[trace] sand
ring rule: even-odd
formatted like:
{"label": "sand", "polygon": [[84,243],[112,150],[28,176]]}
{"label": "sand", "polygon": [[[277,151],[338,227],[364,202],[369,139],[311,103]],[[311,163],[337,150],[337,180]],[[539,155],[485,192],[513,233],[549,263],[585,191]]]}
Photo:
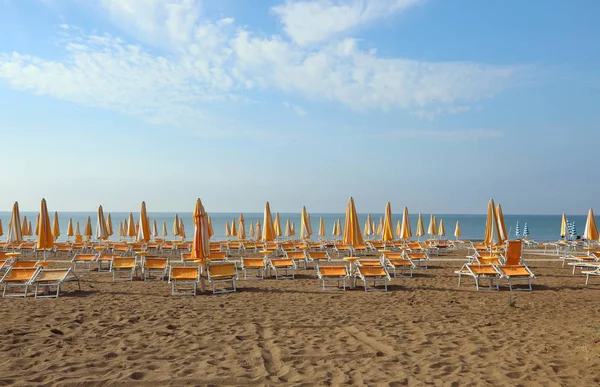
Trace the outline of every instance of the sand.
{"label": "sand", "polygon": [[[434,262],[430,269],[417,271],[414,278],[393,279],[389,293],[366,293],[361,290],[323,293],[313,271],[301,272],[295,280],[239,281],[239,293],[172,298],[167,282],[113,282],[110,273],[86,273],[80,293],[73,284],[67,285],[60,299],[0,299],[0,385],[92,385],[133,384],[156,385],[433,385],[437,386],[490,385],[498,386],[533,385],[599,385],[600,378],[600,281],[585,288],[583,276],[574,276],[558,262],[529,261],[529,265],[537,275],[533,292],[477,291],[469,280],[459,289],[453,271],[462,265],[456,261]],[[464,250],[450,256],[464,256]]]}

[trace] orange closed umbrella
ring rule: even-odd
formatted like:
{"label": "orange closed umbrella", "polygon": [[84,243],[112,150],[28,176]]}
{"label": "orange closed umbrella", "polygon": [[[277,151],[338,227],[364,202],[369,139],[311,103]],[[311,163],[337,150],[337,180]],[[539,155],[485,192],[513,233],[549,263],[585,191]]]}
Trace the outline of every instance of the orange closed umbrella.
{"label": "orange closed umbrella", "polygon": [[458,239],[461,235],[461,230],[459,221],[456,222],[456,223],[454,235],[456,237],[457,241]]}
{"label": "orange closed umbrella", "polygon": [[135,237],[136,235],[135,223],[134,221],[133,214],[130,212],[127,223],[126,237]]}
{"label": "orange closed umbrella", "polygon": [[237,235],[237,229],[235,224],[235,220],[233,219],[232,218],[231,225],[231,235],[232,237],[236,237]]}
{"label": "orange closed umbrella", "polygon": [[27,236],[28,234],[28,225],[27,216],[24,216],[22,221],[21,228],[21,235],[23,236]]}
{"label": "orange closed umbrella", "polygon": [[292,236],[291,225],[290,221],[288,218],[286,221],[286,226],[285,235],[286,237],[290,237]]}
{"label": "orange closed umbrella", "polygon": [[318,234],[320,237],[324,237],[326,236],[325,231],[324,220],[321,216],[319,223],[319,230]]}
{"label": "orange closed umbrella", "polygon": [[7,243],[11,244],[15,244],[20,242],[23,240],[22,235],[21,225],[21,221],[19,209],[18,202],[14,202],[13,208],[10,221],[9,222],[9,226],[7,234]]}
{"label": "orange closed umbrella", "polygon": [[564,238],[568,233],[568,228],[566,215],[564,212],[562,215],[561,221],[561,225],[560,234],[561,238]]}
{"label": "orange closed umbrella", "polygon": [[55,212],[54,215],[52,227],[52,233],[54,237],[55,240],[57,240],[60,235],[61,235],[58,214],[59,213]]}
{"label": "orange closed umbrella", "polygon": [[281,237],[282,235],[280,219],[279,213],[277,212],[275,216],[274,226],[275,236],[277,237]]}
{"label": "orange closed umbrella", "polygon": [[96,233],[96,239],[101,240],[106,240],[108,237],[108,231],[106,223],[106,220],[104,215],[102,206],[100,205],[98,208],[97,218]]}
{"label": "orange closed umbrella", "polygon": [[176,214],[174,220],[174,222],[172,228],[172,235],[175,236],[179,236],[180,234],[180,224],[178,214]]}
{"label": "orange closed umbrella", "polygon": [[291,235],[293,236],[297,235],[295,233],[295,224],[292,220],[290,229],[291,231]]}
{"label": "orange closed umbrella", "polygon": [[158,232],[157,222],[155,218],[153,221],[153,225],[152,234],[155,238],[159,235]]}
{"label": "orange closed umbrella", "polygon": [[396,225],[395,234],[398,238],[400,238],[401,232],[401,225],[400,220],[398,220]]}
{"label": "orange closed umbrella", "polygon": [[502,243],[503,242],[504,242],[509,239],[508,238],[508,234],[507,236],[505,225],[504,218],[501,205],[499,203],[496,208],[496,212],[498,219],[499,229]]}
{"label": "orange closed umbrella", "polygon": [[412,236],[412,231],[410,223],[408,208],[406,207],[405,206],[403,213],[402,225],[400,231],[400,238],[406,240],[410,239]]}
{"label": "orange closed umbrella", "polygon": [[52,231],[50,225],[50,220],[45,199],[42,199],[41,203],[40,216],[40,222],[37,237],[37,250],[44,250],[44,261],[45,259],[47,250],[51,249],[54,245],[54,239]]}
{"label": "orange closed umbrella", "polygon": [[262,236],[260,220],[256,222],[255,231],[255,240],[259,241],[260,240]]}
{"label": "orange closed umbrella", "polygon": [[391,203],[387,201],[384,220],[382,233],[382,237],[383,241],[389,241],[393,240],[393,236],[392,225],[393,224],[392,215]]}
{"label": "orange closed umbrella", "polygon": [[208,257],[210,251],[208,229],[208,217],[200,199],[197,199],[196,206],[193,214],[194,230],[194,235],[192,245],[192,258],[203,259]]}
{"label": "orange closed umbrella", "polygon": [[362,245],[364,242],[360,230],[360,226],[353,198],[350,198],[348,204],[346,211],[346,215],[344,229],[344,243],[353,246]]}
{"label": "orange closed umbrella", "polygon": [[107,236],[109,237],[113,235],[114,233],[113,229],[112,220],[110,213],[109,213],[106,220]]}
{"label": "orange closed umbrella", "polygon": [[91,218],[88,216],[84,229],[83,235],[85,236],[87,240],[92,239],[90,238],[94,235],[93,234],[91,223]]}
{"label": "orange closed umbrella", "polygon": [[81,236],[80,228],[78,220],[76,223],[75,230],[75,236]]}
{"label": "orange closed umbrella", "polygon": [[209,240],[214,234],[214,229],[213,231],[212,221],[210,216],[208,216],[208,230]]}
{"label": "orange closed umbrella", "polygon": [[491,248],[502,241],[499,228],[498,219],[496,213],[493,199],[489,199],[488,208],[486,223],[486,227],[484,243]]}
{"label": "orange closed umbrella", "polygon": [[72,219],[71,217],[69,220],[67,231],[67,237],[70,237],[74,236],[74,233]]}
{"label": "orange closed umbrella", "polygon": [[137,238],[138,242],[147,243],[151,240],[151,234],[150,225],[148,219],[146,206],[145,201],[142,201],[141,206],[139,225],[139,229],[137,234]]}
{"label": "orange closed umbrella", "polygon": [[596,224],[595,217],[594,213],[592,209],[589,209],[583,236],[583,238],[590,242],[594,240],[598,239],[598,230]]}
{"label": "orange closed umbrella", "polygon": [[249,234],[251,238],[255,238],[255,234],[254,223],[252,222],[250,223]]}
{"label": "orange closed umbrella", "polygon": [[3,236],[4,235],[2,223],[2,221],[0,218],[0,236]]}
{"label": "orange closed umbrella", "polygon": [[420,214],[419,212],[418,219],[416,233],[419,241],[421,239],[419,238],[425,235],[424,225],[421,212]]}
{"label": "orange closed umbrella", "polygon": [[186,236],[184,223],[182,218],[180,218],[180,236],[182,241],[185,240]]}
{"label": "orange closed umbrella", "polygon": [[275,239],[275,235],[271,213],[269,202],[266,202],[264,214],[262,236],[262,240],[265,242],[271,241]]}
{"label": "orange closed umbrella", "polygon": [[301,223],[300,238],[303,239],[309,239],[311,235],[310,227],[310,223],[307,212],[305,206],[303,206],[301,214]]}
{"label": "orange closed umbrella", "polygon": [[438,231],[438,236],[443,237],[446,235],[445,230],[443,219],[441,219],[439,224]]}
{"label": "orange closed umbrella", "polygon": [[227,237],[231,236],[231,232],[230,228],[229,223],[230,222],[226,221],[225,232],[225,236]]}
{"label": "orange closed umbrella", "polygon": [[238,231],[237,235],[239,240],[244,240],[246,237],[245,225],[245,221],[242,213],[239,217],[238,220]]}

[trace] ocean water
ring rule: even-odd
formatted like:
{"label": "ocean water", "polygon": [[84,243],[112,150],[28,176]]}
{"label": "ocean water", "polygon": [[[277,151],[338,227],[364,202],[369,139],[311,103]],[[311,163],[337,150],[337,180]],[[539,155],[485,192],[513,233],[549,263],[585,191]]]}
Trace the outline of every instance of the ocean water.
{"label": "ocean water", "polygon": [[[550,241],[560,239],[560,231],[561,215],[505,215],[506,228],[511,238],[515,238],[515,228],[518,220],[521,233],[526,222],[529,229],[529,238],[539,241]],[[438,225],[443,218],[446,234],[446,239],[454,239],[455,224],[459,220],[462,234],[461,239],[484,239],[486,215],[436,214]],[[59,241],[66,240],[67,225],[71,217],[74,226],[79,221],[81,233],[89,216],[95,233],[97,218],[97,212],[59,212],[59,219],[61,234]],[[313,239],[318,239],[319,219],[324,218],[327,239],[331,237],[334,222],[339,218],[343,225],[345,217],[344,213],[335,214],[329,213],[310,213],[313,232]],[[214,232],[213,240],[225,240],[225,223],[236,219],[236,229],[239,213],[210,213]],[[175,213],[161,212],[148,212],[151,222],[156,219],[160,235],[162,231],[162,226],[165,221],[169,235],[166,239],[175,239],[171,234]],[[297,236],[300,230],[300,213],[280,213],[282,232],[285,232],[285,225],[287,218],[294,222]],[[117,240],[119,223],[127,218],[130,213],[118,212],[112,212],[111,216],[113,224],[114,234],[110,239]],[[188,240],[193,232],[192,212],[188,213],[178,213],[179,217],[183,220]],[[568,216],[569,221],[575,221],[578,236],[583,234],[586,219],[585,215]],[[247,234],[251,222],[260,221],[263,225],[263,213],[244,213]],[[11,212],[0,212],[4,234],[6,234]],[[21,218],[27,217],[35,231],[36,212],[21,212]],[[416,227],[418,214],[410,214],[410,220],[414,235]],[[371,218],[378,224],[383,214],[372,213]],[[402,218],[402,214],[393,214],[394,233],[396,226],[396,222]],[[429,222],[429,214],[423,214],[424,227],[426,232]],[[367,214],[359,214],[361,229],[363,229]],[[139,213],[133,213],[135,222],[139,221]],[[4,240],[6,236],[1,236],[0,240]],[[53,213],[49,214],[52,222]]]}

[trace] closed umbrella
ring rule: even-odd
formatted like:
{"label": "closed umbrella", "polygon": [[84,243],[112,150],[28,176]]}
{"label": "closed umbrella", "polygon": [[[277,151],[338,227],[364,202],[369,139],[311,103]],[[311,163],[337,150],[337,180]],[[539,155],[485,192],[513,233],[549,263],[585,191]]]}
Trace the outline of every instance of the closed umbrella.
{"label": "closed umbrella", "polygon": [[292,235],[290,219],[287,219],[286,221],[286,225],[285,236],[287,237],[291,237]]}
{"label": "closed umbrella", "polygon": [[392,214],[391,203],[387,201],[384,220],[382,233],[382,237],[383,241],[388,242],[393,240],[393,233],[392,229],[393,225]]}
{"label": "closed umbrella", "polygon": [[566,214],[564,213],[562,214],[561,223],[560,234],[561,238],[564,238],[569,232],[567,222]]}
{"label": "closed umbrella", "polygon": [[[320,237],[324,237],[326,236],[324,223],[324,219],[321,217],[320,216],[319,225],[319,229],[318,236]],[[0,227],[1,229],[1,225],[0,223]]]}
{"label": "closed umbrella", "polygon": [[227,237],[231,236],[231,230],[230,228],[229,223],[230,222],[226,221],[225,232],[225,236]]}
{"label": "closed umbrella", "polygon": [[280,219],[279,213],[277,212],[275,216],[274,226],[274,230],[276,235],[276,237],[281,237],[282,235]]}
{"label": "closed umbrella", "polygon": [[365,223],[365,229],[368,230],[368,234],[367,232],[366,235],[373,235],[374,231],[373,222],[372,218],[370,214],[368,214],[367,217],[367,219]]}
{"label": "closed umbrella", "polygon": [[523,237],[526,238],[529,236],[529,230],[527,222],[524,224],[523,233]]}
{"label": "closed umbrella", "polygon": [[376,234],[377,226],[376,228],[376,223],[373,219],[371,226],[371,235],[375,235]]}
{"label": "closed umbrella", "polygon": [[575,221],[572,221],[570,224],[570,234],[572,239],[576,239],[577,234]]}
{"label": "closed umbrella", "polygon": [[502,241],[503,242],[504,242],[509,239],[508,238],[508,234],[506,232],[504,217],[502,212],[502,208],[500,204],[498,204],[496,208],[496,212],[498,219],[499,229]]}
{"label": "closed umbrella", "polygon": [[23,236],[27,236],[28,234],[28,223],[27,216],[24,216],[22,220],[21,227],[21,235]]}
{"label": "closed umbrella", "polygon": [[338,235],[338,225],[337,221],[334,221],[332,232],[333,237]]}
{"label": "closed umbrella", "polygon": [[179,236],[180,234],[180,224],[178,214],[176,214],[174,220],[172,228],[172,235],[175,236]]}
{"label": "closed umbrella", "polygon": [[518,220],[516,224],[515,234],[518,239],[521,239],[519,238],[521,234],[520,232],[520,228]]}
{"label": "closed umbrella", "polygon": [[132,238],[136,236],[136,231],[135,224],[133,216],[134,215],[130,212],[127,223],[126,237],[132,237]]}
{"label": "closed umbrella", "polygon": [[419,213],[418,218],[416,233],[419,241],[421,239],[419,238],[425,235],[425,233],[424,224],[421,213]]}
{"label": "closed umbrella", "polygon": [[108,238],[114,234],[113,230],[112,219],[110,213],[107,215],[106,224]]}
{"label": "closed umbrella", "polygon": [[75,236],[81,236],[80,228],[78,220],[76,223],[75,230]]}
{"label": "closed umbrella", "polygon": [[141,206],[139,225],[139,229],[137,234],[137,238],[138,242],[147,243],[151,240],[151,233],[150,228],[145,201],[142,201]]}
{"label": "closed umbrella", "polygon": [[180,223],[180,227],[179,225],[180,231],[180,236],[182,241],[186,239],[186,236],[184,223],[182,218],[179,219]]}
{"label": "closed umbrella", "polygon": [[590,242],[594,240],[598,239],[598,230],[596,225],[594,213],[592,209],[591,208],[588,212],[588,216],[587,218],[583,236],[583,238]]}
{"label": "closed umbrella", "polygon": [[123,222],[119,222],[118,236],[120,237],[124,237],[124,231]]}
{"label": "closed umbrella", "polygon": [[485,239],[484,241],[487,246],[490,246],[490,250],[495,245],[501,242],[501,238],[499,229],[498,220],[496,213],[493,199],[490,199],[488,205],[488,209],[486,221]]}
{"label": "closed umbrella", "polygon": [[93,234],[91,223],[91,218],[88,216],[84,229],[83,235],[85,236],[87,240],[92,239],[90,238],[94,235]]}
{"label": "closed umbrella", "polygon": [[108,232],[106,222],[104,215],[102,206],[100,205],[98,208],[98,212],[96,230],[96,239],[101,240],[106,240],[108,237]]}
{"label": "closed umbrella", "polygon": [[260,239],[261,241],[262,233],[260,221],[258,221],[256,222],[255,231],[255,240],[259,241]]}
{"label": "closed umbrella", "polygon": [[245,221],[242,213],[239,217],[238,220],[238,230],[237,235],[238,239],[243,240],[246,238],[245,223]]}
{"label": "closed umbrella", "polygon": [[163,221],[162,231],[162,235],[163,237],[167,237],[168,235],[166,221]]}
{"label": "closed umbrella", "polygon": [[54,237],[55,240],[57,240],[60,235],[61,235],[58,214],[59,213],[55,212],[54,215],[52,227],[52,233]]}
{"label": "closed umbrella", "polygon": [[300,238],[305,240],[310,238],[311,234],[310,226],[310,222],[308,216],[305,205],[303,206],[301,214],[301,221]]}
{"label": "closed umbrella", "polygon": [[37,250],[44,250],[44,261],[46,257],[47,250],[51,249],[54,245],[54,238],[51,227],[46,201],[44,198],[41,202],[40,215],[40,220],[37,237]]}
{"label": "closed umbrella", "polygon": [[39,223],[40,219],[40,215],[39,212],[36,218],[35,235],[37,235],[39,231]]}
{"label": "closed umbrella", "polygon": [[0,218],[0,236],[3,236],[4,235],[2,223],[2,221]]}
{"label": "closed umbrella", "polygon": [[459,221],[457,221],[456,224],[455,228],[454,235],[456,238],[457,241],[461,235],[461,230]]}
{"label": "closed umbrella", "polygon": [[406,240],[410,239],[412,236],[412,229],[410,223],[408,208],[406,207],[405,206],[403,213],[402,224],[400,232],[400,238]]}
{"label": "closed umbrella", "polygon": [[251,238],[255,238],[255,231],[254,224],[252,221],[250,224],[249,232],[249,236],[250,234]]}
{"label": "closed umbrella", "polygon": [[397,238],[400,238],[401,232],[401,225],[400,220],[397,220],[397,222],[395,230],[395,234]]}
{"label": "closed umbrella", "polygon": [[437,223],[435,215],[431,214],[430,216],[430,220],[428,228],[428,233],[430,236],[434,236],[437,235]]}
{"label": "closed umbrella", "polygon": [[155,218],[153,221],[152,234],[155,238],[159,235],[158,232],[157,222]]}
{"label": "closed umbrella", "polygon": [[[348,202],[346,213],[344,229],[344,236],[343,240],[345,244],[352,246],[362,245],[364,242],[360,230],[360,226],[353,198],[351,197]],[[391,212],[391,205],[390,207],[390,214]]]}
{"label": "closed umbrella", "polygon": [[291,231],[291,235],[294,236],[296,235],[295,230],[295,222],[293,221],[291,221],[291,228],[290,226]]}
{"label": "closed umbrella", "polygon": [[33,234],[32,229],[33,231],[32,226],[32,225],[31,221],[28,221],[28,236],[32,236]]}
{"label": "closed umbrella", "polygon": [[379,223],[377,227],[377,235],[381,237],[383,232],[383,217],[380,217]]}
{"label": "closed umbrella", "polygon": [[313,231],[312,228],[312,224],[311,215],[309,214],[307,214],[308,224],[308,230],[311,236],[312,236]]}
{"label": "closed umbrella", "polygon": [[230,227],[231,232],[231,236],[233,237],[237,237],[237,228],[235,222],[237,222],[233,219],[232,218],[231,225],[231,229]]}
{"label": "closed umbrella", "polygon": [[208,232],[209,240],[214,234],[214,232],[212,224],[212,220],[210,216],[208,216]]}
{"label": "closed umbrella", "polygon": [[267,242],[276,239],[273,224],[273,219],[271,213],[269,202],[266,202],[264,214],[262,236],[262,241]]}
{"label": "closed umbrella", "polygon": [[200,199],[197,200],[193,215],[194,229],[194,233],[192,245],[192,258],[203,259],[208,257],[210,252],[208,226],[208,217]]}
{"label": "closed umbrella", "polygon": [[14,202],[13,209],[12,211],[7,234],[7,243],[12,244],[16,244],[20,243],[23,239],[21,229],[21,221],[19,209],[18,202]]}
{"label": "closed umbrella", "polygon": [[74,236],[74,234],[72,218],[70,218],[68,223],[67,232],[67,237],[69,238]]}
{"label": "closed umbrella", "polygon": [[445,231],[445,227],[444,224],[443,219],[440,219],[440,221],[438,229],[438,235],[440,238],[441,239],[446,235]]}
{"label": "closed umbrella", "polygon": [[340,219],[338,217],[337,222],[337,236],[342,236],[344,234],[344,230],[342,228]]}

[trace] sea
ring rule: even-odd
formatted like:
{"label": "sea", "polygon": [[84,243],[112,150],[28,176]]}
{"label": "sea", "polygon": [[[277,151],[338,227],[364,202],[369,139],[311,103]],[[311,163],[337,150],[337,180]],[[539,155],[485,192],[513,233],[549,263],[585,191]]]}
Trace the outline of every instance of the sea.
{"label": "sea", "polygon": [[[526,224],[529,232],[528,238],[541,242],[559,240],[560,236],[561,215],[524,215],[504,214],[505,225],[511,239],[516,237],[516,227],[518,221],[521,237]],[[461,234],[459,239],[480,240],[484,238],[486,214],[436,214],[438,226],[443,218],[446,235],[445,239],[455,239],[454,234],[456,222],[460,222]],[[89,216],[95,234],[97,219],[97,212],[58,212],[61,235],[57,240],[62,241],[66,240],[68,221],[72,219],[74,228],[78,221],[82,234],[86,222]],[[317,234],[321,217],[324,221],[326,234],[325,238],[332,238],[333,225],[339,218],[343,226],[345,217],[345,213],[310,213],[313,232],[312,239],[319,239]],[[212,240],[224,240],[229,238],[225,236],[225,223],[234,220],[237,228],[239,213],[208,213],[211,218],[214,232]],[[160,237],[164,222],[169,234],[166,239],[179,239],[170,235],[176,213],[167,212],[148,212],[151,223],[156,220]],[[287,219],[294,223],[297,237],[300,230],[300,213],[279,213],[283,233]],[[119,223],[128,217],[130,213],[120,212],[112,212],[111,217],[115,234],[109,239],[119,240],[118,233]],[[586,220],[586,215],[567,216],[569,221],[575,223],[575,235],[582,236]],[[193,232],[192,212],[187,213],[177,213],[184,223],[186,234],[189,240]],[[255,223],[259,221],[263,224],[263,213],[243,213],[246,226],[246,233],[248,233],[251,222]],[[5,235],[0,237],[0,241],[5,239],[11,212],[0,212],[0,217]],[[27,217],[35,231],[37,212],[21,212],[21,218]],[[410,222],[414,235],[416,229],[418,214],[409,214]],[[384,213],[371,213],[371,218],[378,225]],[[395,233],[397,221],[402,219],[402,214],[393,214],[393,229]],[[427,232],[430,214],[422,214],[425,230]],[[359,214],[360,223],[362,231],[368,214]],[[139,222],[139,213],[133,213],[134,220]],[[51,222],[54,214],[50,213]]]}

